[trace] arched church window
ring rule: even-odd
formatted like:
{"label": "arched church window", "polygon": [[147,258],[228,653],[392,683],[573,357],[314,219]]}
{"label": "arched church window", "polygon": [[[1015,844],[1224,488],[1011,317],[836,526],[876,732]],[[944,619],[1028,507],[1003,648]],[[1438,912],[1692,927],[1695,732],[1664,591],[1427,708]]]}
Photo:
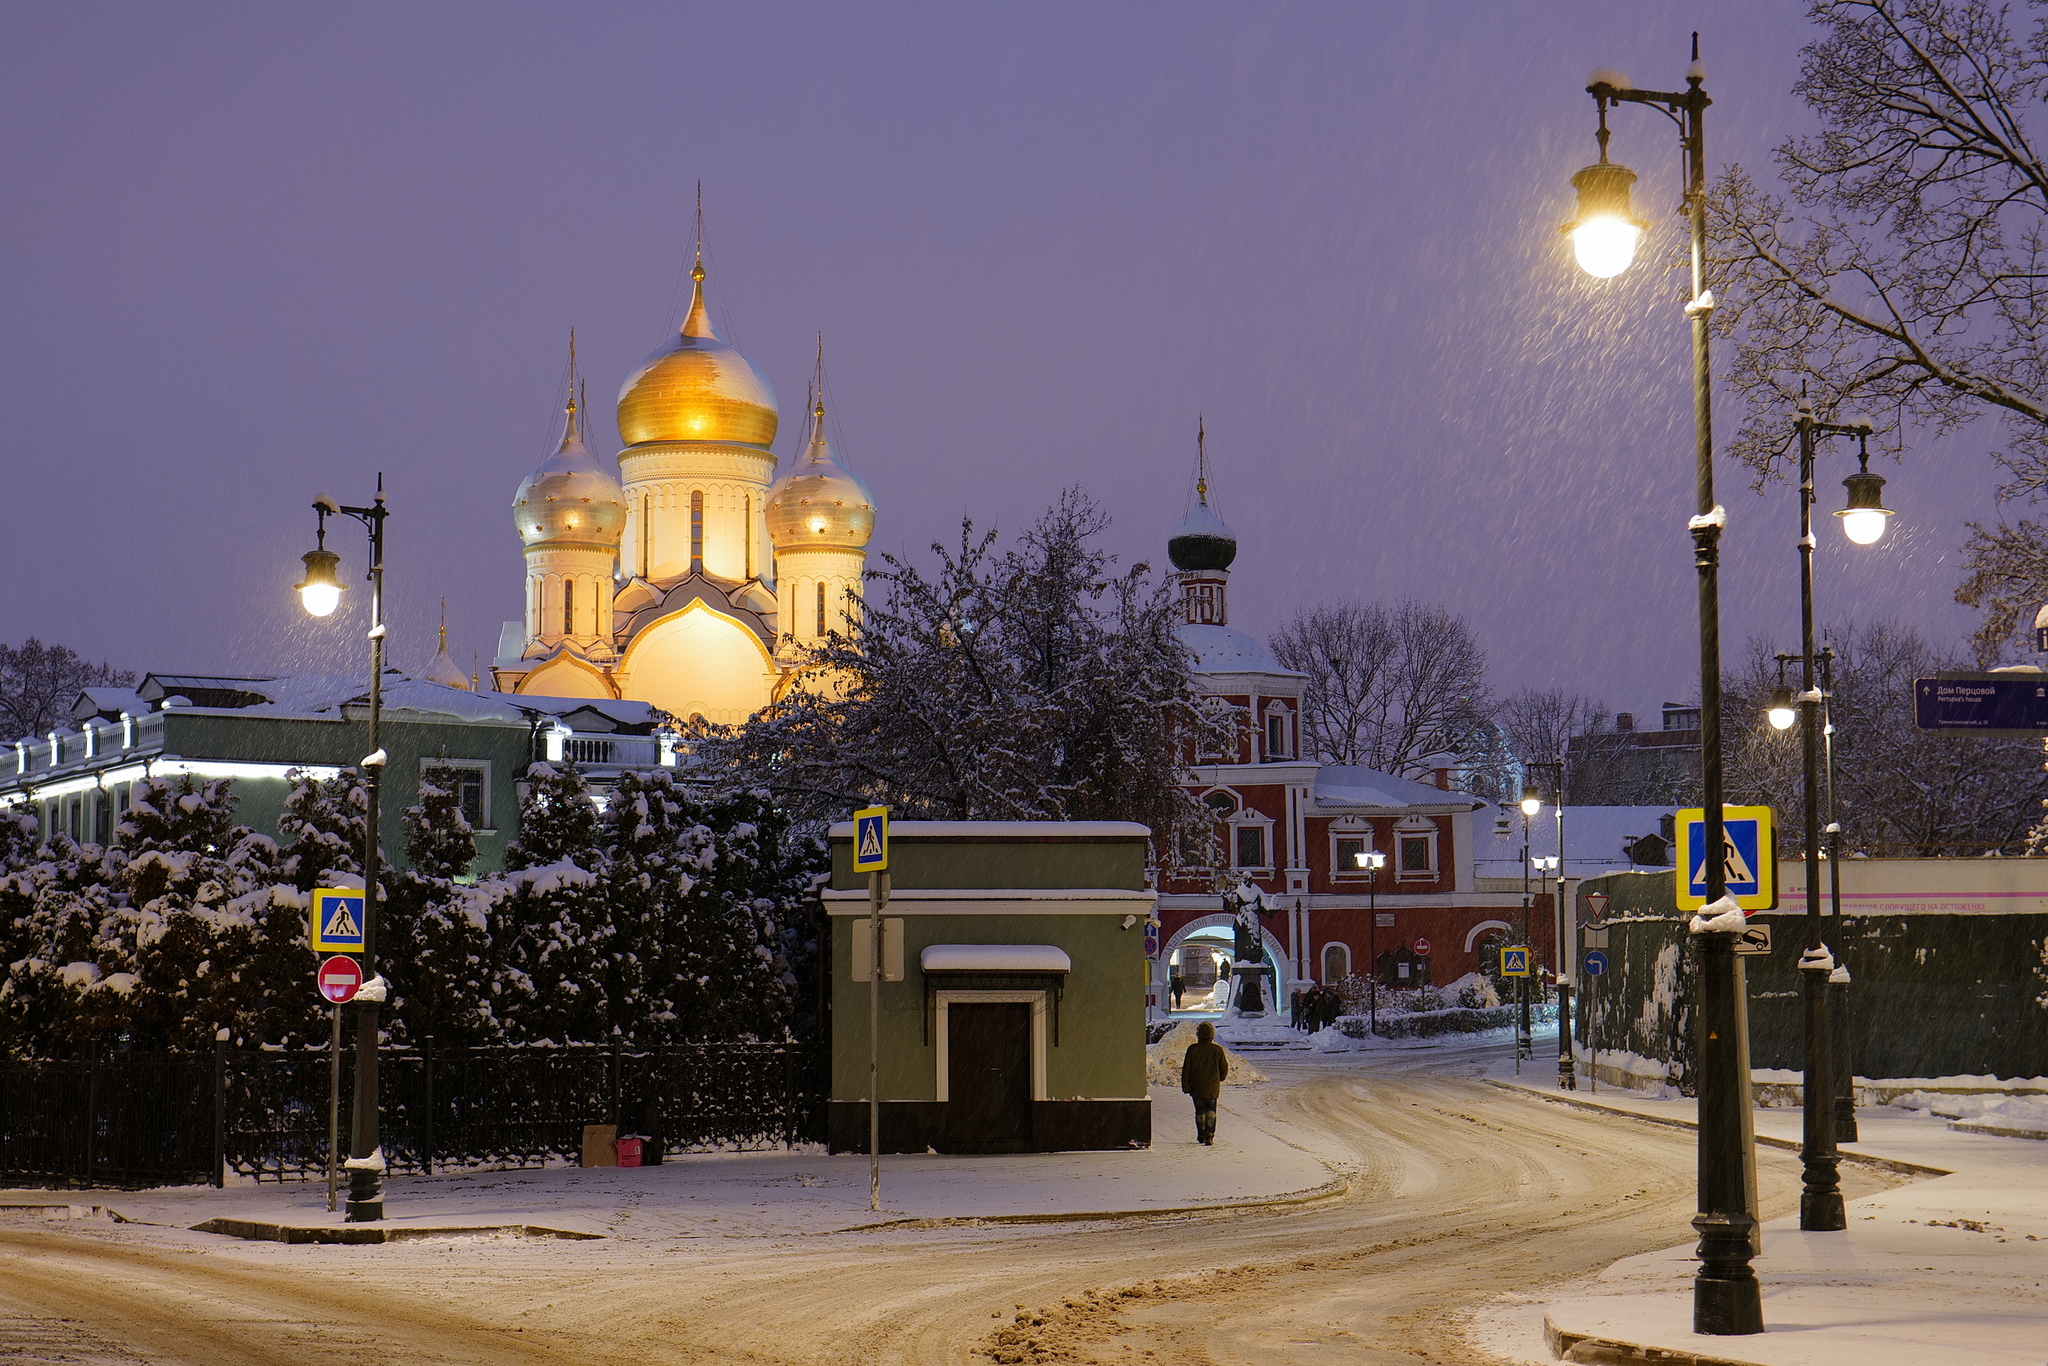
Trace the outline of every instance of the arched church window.
{"label": "arched church window", "polygon": [[574,579],[565,579],[563,585],[563,597],[562,630],[564,635],[574,635]]}
{"label": "arched church window", "polygon": [[704,524],[704,497],[701,490],[694,490],[691,495],[690,508],[690,571],[694,574],[701,574],[703,570]]}
{"label": "arched church window", "polygon": [[821,580],[816,586],[816,635],[821,639],[826,633],[826,614],[827,592],[825,585]]}
{"label": "arched church window", "polygon": [[744,499],[744,577],[751,579],[755,577],[754,564],[754,517],[752,509],[752,496],[749,492]]}

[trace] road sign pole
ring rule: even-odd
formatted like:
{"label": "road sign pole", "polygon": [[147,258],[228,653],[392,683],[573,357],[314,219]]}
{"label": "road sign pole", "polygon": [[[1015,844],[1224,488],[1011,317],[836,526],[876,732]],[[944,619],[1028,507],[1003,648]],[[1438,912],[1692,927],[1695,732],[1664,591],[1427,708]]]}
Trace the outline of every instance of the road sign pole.
{"label": "road sign pole", "polygon": [[883,972],[883,926],[882,915],[889,893],[889,875],[885,870],[869,873],[870,914],[869,929],[870,940],[869,971],[870,1076],[869,1085],[871,1184],[871,1211],[879,1211],[879,988]]}
{"label": "road sign pole", "polygon": [[327,1209],[331,1214],[337,1208],[339,1122],[340,1056],[342,1038],[341,1007],[335,1004],[331,1009],[330,1070],[330,1093],[328,1121],[327,1166]]}

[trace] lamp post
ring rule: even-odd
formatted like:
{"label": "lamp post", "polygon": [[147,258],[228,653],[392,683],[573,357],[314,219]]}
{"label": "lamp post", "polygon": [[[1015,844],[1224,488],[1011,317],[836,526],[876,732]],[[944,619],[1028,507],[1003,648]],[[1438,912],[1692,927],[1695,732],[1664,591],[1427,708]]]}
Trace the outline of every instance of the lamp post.
{"label": "lamp post", "polygon": [[[1524,873],[1519,932],[1519,939],[1526,953],[1530,952],[1531,869],[1530,823],[1541,807],[1540,795],[1532,782],[1525,782],[1519,805],[1523,817],[1524,831],[1523,853]],[[1526,974],[1517,979],[1517,1005],[1516,1071],[1519,1076],[1522,1060],[1533,1055],[1533,1041],[1529,984],[1532,977]],[[1533,961],[1524,964],[1533,973]]]}
{"label": "lamp post", "polygon": [[1376,890],[1379,871],[1386,863],[1386,854],[1369,850],[1356,854],[1357,865],[1369,871],[1369,997],[1369,1034],[1376,1036],[1376,1002],[1379,983],[1376,947]]}
{"label": "lamp post", "polygon": [[[1836,1142],[1856,1142],[1859,1136],[1854,1107],[1853,1060],[1849,1050],[1849,969],[1840,963],[1830,977],[1831,1036],[1836,1084],[1834,1105]],[[1833,651],[1825,647],[1818,653],[1822,676],[1822,725],[1829,824],[1824,829],[1830,881],[1830,914],[1839,936],[1847,936],[1841,909],[1841,830],[1836,799],[1834,740],[1835,731],[1831,715]]]}
{"label": "lamp post", "polygon": [[[1837,965],[1824,944],[1820,901],[1821,859],[1819,797],[1824,693],[1816,686],[1817,656],[1814,617],[1814,538],[1812,532],[1817,444],[1824,437],[1854,435],[1859,441],[1859,472],[1845,479],[1849,503],[1838,515],[1849,540],[1863,546],[1880,539],[1892,513],[1881,504],[1882,477],[1868,472],[1869,422],[1839,423],[1819,421],[1803,400],[1796,421],[1799,450],[1799,538],[1802,689],[1797,698],[1802,735],[1803,807],[1806,874],[1805,950],[1799,963],[1805,1004],[1801,1226],[1805,1231],[1839,1231],[1847,1227],[1838,1174],[1832,1023],[1829,1016],[1829,981]],[[1775,697],[1771,723],[1782,727]]]}
{"label": "lamp post", "polygon": [[[325,548],[325,522],[330,515],[346,515],[360,522],[368,532],[370,551],[368,577],[371,587],[369,639],[371,650],[367,753],[361,762],[368,794],[365,838],[362,971],[370,982],[378,981],[374,968],[379,911],[380,787],[386,756],[381,746],[381,678],[384,668],[383,578],[385,505],[381,472],[374,501],[367,507],[340,505],[323,494],[312,503],[317,515],[316,549],[303,556],[305,579],[295,586],[308,613],[320,618],[334,612],[344,587],[336,573],[340,557]],[[378,1082],[379,994],[356,1002],[356,1067],[350,1140],[349,1193],[344,1212],[346,1222],[378,1221],[383,1215]]]}
{"label": "lamp post", "polygon": [[1605,279],[1627,268],[1645,225],[1628,207],[1634,173],[1607,161],[1609,105],[1640,104],[1664,113],[1679,127],[1685,179],[1683,207],[1689,227],[1691,297],[1683,307],[1691,325],[1695,429],[1694,458],[1696,513],[1687,523],[1697,575],[1703,819],[1702,843],[1706,904],[1692,923],[1700,940],[1701,992],[1695,1027],[1699,1066],[1698,1250],[1701,1261],[1694,1282],[1694,1331],[1704,1334],[1743,1335],[1763,1332],[1759,1287],[1750,1264],[1756,1220],[1750,1205],[1750,1154],[1745,1133],[1749,1104],[1749,1073],[1741,968],[1734,951],[1737,932],[1720,917],[1739,910],[1725,891],[1718,581],[1719,542],[1727,514],[1714,498],[1709,324],[1714,302],[1706,277],[1706,166],[1703,123],[1707,97],[1696,34],[1683,92],[1639,90],[1617,73],[1601,70],[1586,88],[1597,104],[1600,161],[1574,175],[1579,211],[1566,229],[1583,269]]}
{"label": "lamp post", "polygon": [[1566,877],[1564,865],[1564,762],[1561,756],[1557,761],[1530,761],[1524,767],[1551,771],[1554,776],[1554,807],[1557,829],[1557,854],[1536,859],[1538,869],[1554,874],[1554,947],[1556,956],[1553,971],[1558,994],[1559,1089],[1576,1090],[1575,1063],[1572,1046],[1573,953],[1566,941]]}

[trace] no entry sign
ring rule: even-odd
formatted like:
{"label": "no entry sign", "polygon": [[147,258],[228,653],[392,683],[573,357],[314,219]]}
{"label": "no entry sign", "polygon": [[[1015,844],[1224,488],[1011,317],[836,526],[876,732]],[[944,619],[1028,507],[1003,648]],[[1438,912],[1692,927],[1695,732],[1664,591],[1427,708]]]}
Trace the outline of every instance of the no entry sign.
{"label": "no entry sign", "polygon": [[1431,943],[1426,937],[1418,937],[1414,943],[1414,953],[1420,956],[1429,956],[1431,952]]}
{"label": "no entry sign", "polygon": [[324,999],[333,1004],[345,1004],[352,1000],[363,981],[362,970],[354,959],[346,956],[334,956],[323,961],[316,972],[316,988]]}

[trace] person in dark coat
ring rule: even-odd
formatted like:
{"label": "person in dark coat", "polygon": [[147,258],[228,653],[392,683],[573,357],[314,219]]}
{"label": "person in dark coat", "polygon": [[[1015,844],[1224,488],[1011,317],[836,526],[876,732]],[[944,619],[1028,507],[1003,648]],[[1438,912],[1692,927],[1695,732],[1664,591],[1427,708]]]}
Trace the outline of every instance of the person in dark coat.
{"label": "person in dark coat", "polygon": [[1182,1000],[1186,985],[1184,977],[1178,968],[1173,968],[1170,973],[1169,983],[1173,1009],[1178,1010],[1182,1008]]}
{"label": "person in dark coat", "polygon": [[1215,1029],[1213,1023],[1204,1020],[1197,1028],[1198,1041],[1189,1047],[1185,1055],[1182,1070],[1181,1089],[1192,1097],[1194,1103],[1198,1143],[1213,1146],[1221,1085],[1229,1073],[1226,1051],[1214,1041]]}

